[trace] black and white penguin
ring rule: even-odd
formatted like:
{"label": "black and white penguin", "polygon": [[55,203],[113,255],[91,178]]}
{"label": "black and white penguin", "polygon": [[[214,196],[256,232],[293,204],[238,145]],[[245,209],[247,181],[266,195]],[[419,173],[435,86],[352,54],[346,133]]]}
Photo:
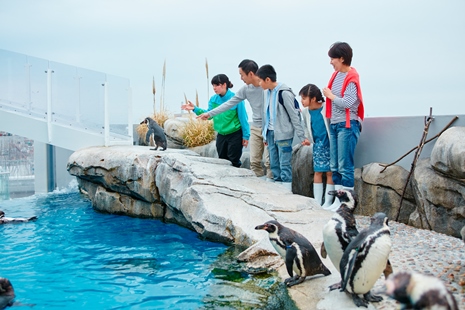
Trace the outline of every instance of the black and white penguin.
{"label": "black and white penguin", "polygon": [[[359,233],[356,226],[356,221],[353,213],[358,203],[356,194],[351,189],[340,189],[340,190],[328,192],[330,194],[335,196],[340,199],[341,204],[332,217],[325,225],[323,229],[323,242],[320,253],[324,259],[328,254],[331,261],[338,271],[340,271],[340,262],[344,252],[350,242]],[[330,286],[330,290],[338,289],[342,286],[340,282]]]}
{"label": "black and white penguin", "polygon": [[167,145],[167,141],[166,136],[162,127],[160,127],[156,121],[149,117],[147,117],[139,124],[146,124],[148,128],[148,130],[146,134],[146,144],[147,142],[149,146],[150,144],[150,137],[153,137],[153,140],[156,145],[157,146],[153,149],[150,150],[156,150],[159,148],[157,147],[162,147],[164,152],[165,149],[166,151]]}
{"label": "black and white penguin", "polygon": [[287,271],[290,277],[284,281],[289,287],[303,282],[307,276],[311,276],[321,274],[327,276],[331,274],[330,270],[325,266],[311,243],[304,236],[297,232],[280,224],[280,223],[274,220],[272,220],[255,227],[256,230],[264,230],[268,232],[269,239],[274,248],[278,252],[285,262]]}
{"label": "black and white penguin", "polygon": [[34,216],[29,218],[15,218],[5,217],[5,213],[4,212],[0,210],[0,224],[13,223],[21,223],[30,221],[38,219],[36,218],[38,217]]}
{"label": "black and white penguin", "polygon": [[6,278],[4,278],[0,277],[0,309],[3,309],[7,307],[12,305],[15,297],[15,295],[13,287],[10,281]]}
{"label": "black and white penguin", "polygon": [[448,290],[443,282],[439,279],[432,276],[409,272],[407,271],[400,271],[389,276],[385,283],[386,289],[386,295],[400,302],[407,309],[416,309],[459,310],[457,302],[452,293]]}
{"label": "black and white penguin", "polygon": [[[369,227],[361,231],[349,244],[344,252],[340,262],[341,282],[341,291],[345,291],[352,295],[354,303],[359,307],[362,306],[367,307],[369,302],[378,302],[382,300],[382,297],[373,295],[370,291],[385,269],[391,249],[391,245],[390,230],[388,224],[388,217],[383,213],[376,213],[371,219],[371,223]],[[363,298],[358,296],[363,294]]]}

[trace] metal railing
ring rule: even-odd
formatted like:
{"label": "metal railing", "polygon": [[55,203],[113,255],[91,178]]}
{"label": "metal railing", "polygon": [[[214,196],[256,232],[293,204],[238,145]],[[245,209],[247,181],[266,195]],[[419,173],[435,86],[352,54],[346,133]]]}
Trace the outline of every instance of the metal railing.
{"label": "metal railing", "polygon": [[[11,130],[11,126],[7,128],[2,128],[2,122],[7,126],[8,120],[19,116],[44,122],[44,131],[42,142],[60,146],[60,139],[64,139],[62,129],[66,132],[70,130],[78,131],[72,138],[84,140],[76,144],[80,146],[84,145],[91,146],[96,143],[107,146],[116,144],[133,145],[131,93],[130,83],[128,79],[30,56],[0,49],[0,110],[6,113],[0,121],[0,130],[11,132],[15,134],[26,135]],[[89,139],[88,135],[97,136],[99,139]],[[27,120],[17,126],[27,126]],[[65,141],[61,141],[65,146],[69,145]]]}

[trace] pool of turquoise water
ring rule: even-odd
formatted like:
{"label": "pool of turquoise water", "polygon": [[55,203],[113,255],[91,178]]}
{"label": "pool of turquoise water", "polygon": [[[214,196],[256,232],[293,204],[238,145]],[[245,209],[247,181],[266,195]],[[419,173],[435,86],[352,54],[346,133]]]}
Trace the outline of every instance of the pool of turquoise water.
{"label": "pool of turquoise water", "polygon": [[211,287],[222,281],[212,273],[214,263],[227,249],[226,245],[200,240],[194,232],[173,224],[167,224],[157,220],[98,213],[92,209],[91,202],[74,188],[52,193],[4,201],[0,201],[0,208],[9,217],[39,217],[35,222],[0,225],[0,235],[2,240],[0,260],[0,277],[10,278],[16,293],[16,302],[35,310],[42,309],[189,309],[202,308]]}

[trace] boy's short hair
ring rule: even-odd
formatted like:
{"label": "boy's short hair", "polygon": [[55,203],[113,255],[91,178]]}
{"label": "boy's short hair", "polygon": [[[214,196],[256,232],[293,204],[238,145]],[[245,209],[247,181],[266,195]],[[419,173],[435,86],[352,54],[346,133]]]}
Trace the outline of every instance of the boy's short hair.
{"label": "boy's short hair", "polygon": [[242,70],[245,74],[249,74],[249,72],[253,72],[254,74],[256,73],[258,69],[258,64],[254,61],[249,59],[245,59],[237,66],[242,69]]}
{"label": "boy's short hair", "polygon": [[275,70],[271,65],[267,64],[262,66],[257,70],[256,74],[260,79],[264,80],[269,77],[272,82],[276,82],[277,78],[277,74]]}
{"label": "boy's short hair", "polygon": [[344,61],[342,62],[346,65],[350,66],[353,55],[352,49],[347,42],[336,42],[330,46],[330,48],[328,52],[328,56],[331,58],[340,58],[342,57]]}

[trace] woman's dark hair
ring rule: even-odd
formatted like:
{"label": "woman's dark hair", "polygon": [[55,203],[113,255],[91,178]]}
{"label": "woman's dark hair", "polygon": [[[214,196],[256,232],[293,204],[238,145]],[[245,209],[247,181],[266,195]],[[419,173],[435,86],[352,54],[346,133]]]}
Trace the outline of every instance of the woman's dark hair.
{"label": "woman's dark hair", "polygon": [[262,66],[257,70],[256,74],[260,79],[265,80],[268,76],[272,82],[276,82],[277,78],[277,74],[275,70],[271,65],[267,64]]}
{"label": "woman's dark hair", "polygon": [[245,74],[249,74],[249,72],[253,72],[254,74],[256,73],[258,69],[258,64],[254,61],[249,59],[245,59],[237,66],[242,69],[242,70]]}
{"label": "woman's dark hair", "polygon": [[299,91],[299,95],[302,97],[307,97],[311,99],[312,98],[316,97],[316,100],[319,102],[325,102],[325,100],[322,95],[321,91],[316,85],[312,84],[307,84]]}
{"label": "woman's dark hair", "polygon": [[347,42],[337,42],[333,44],[332,44],[328,52],[328,56],[331,58],[343,58],[343,63],[346,65],[350,66],[353,55],[352,49]]}
{"label": "woman's dark hair", "polygon": [[212,78],[211,83],[213,85],[217,85],[226,84],[227,89],[232,88],[233,86],[233,85],[230,81],[228,77],[224,74],[220,74],[216,75]]}

